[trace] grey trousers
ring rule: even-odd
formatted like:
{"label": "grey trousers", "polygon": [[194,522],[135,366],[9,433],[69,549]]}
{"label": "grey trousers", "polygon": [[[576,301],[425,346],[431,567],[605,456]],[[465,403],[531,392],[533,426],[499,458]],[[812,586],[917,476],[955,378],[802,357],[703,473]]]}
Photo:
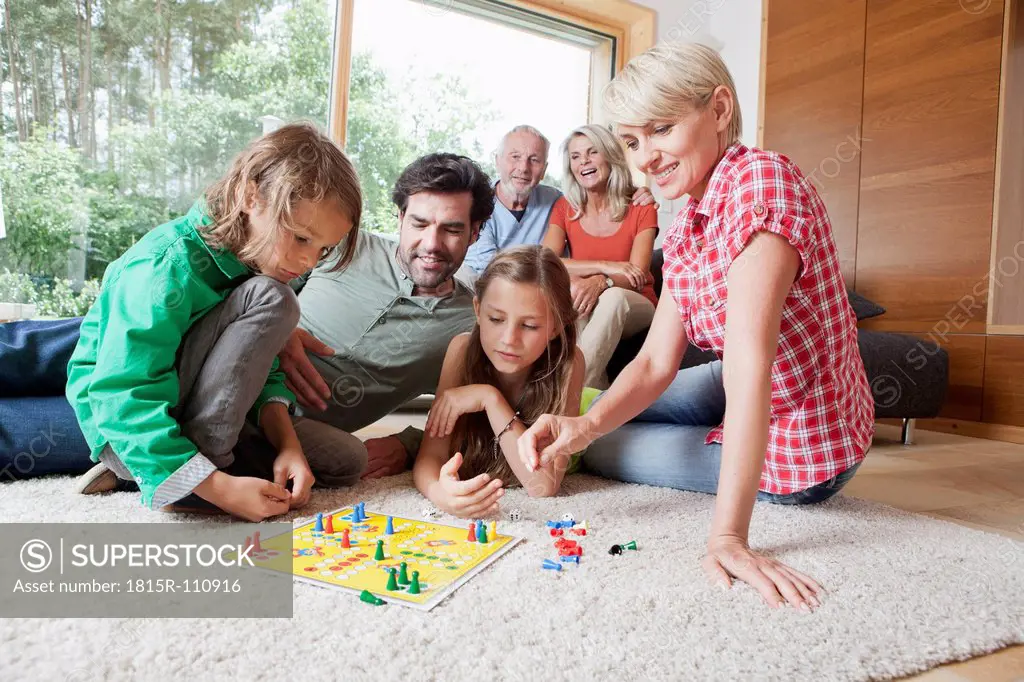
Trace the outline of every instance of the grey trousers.
{"label": "grey trousers", "polygon": [[[256,276],[244,282],[189,329],[179,349],[176,365],[179,379],[179,402],[169,413],[180,425],[182,432],[212,465],[235,475],[250,475],[273,479],[272,466],[277,453],[258,428],[246,422],[246,417],[262,391],[274,360],[295,328],[299,317],[299,304],[293,291],[286,285],[266,276]],[[294,416],[293,425],[318,484],[333,486],[351,485],[358,481],[367,464],[367,450],[359,439],[330,425]],[[161,505],[174,502],[186,496],[210,474],[210,467],[195,467],[195,475],[173,476],[172,488],[159,496]],[[131,480],[131,475],[108,445],[99,458],[122,479]]]}

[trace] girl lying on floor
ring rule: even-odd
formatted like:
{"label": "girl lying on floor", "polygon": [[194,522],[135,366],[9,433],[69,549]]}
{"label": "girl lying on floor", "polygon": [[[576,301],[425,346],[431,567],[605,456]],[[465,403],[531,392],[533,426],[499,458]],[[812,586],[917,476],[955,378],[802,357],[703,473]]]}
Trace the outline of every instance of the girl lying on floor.
{"label": "girl lying on floor", "polygon": [[517,439],[540,414],[579,415],[585,365],[577,344],[576,319],[567,269],[553,252],[541,246],[523,246],[500,251],[477,281],[474,303],[477,322],[472,332],[456,336],[449,346],[442,368],[436,399],[430,411],[414,469],[415,486],[444,512],[466,518],[479,518],[496,512],[506,485],[522,484],[531,496],[552,496],[559,490],[563,476],[577,465],[579,454],[555,459],[531,472],[517,453]]}

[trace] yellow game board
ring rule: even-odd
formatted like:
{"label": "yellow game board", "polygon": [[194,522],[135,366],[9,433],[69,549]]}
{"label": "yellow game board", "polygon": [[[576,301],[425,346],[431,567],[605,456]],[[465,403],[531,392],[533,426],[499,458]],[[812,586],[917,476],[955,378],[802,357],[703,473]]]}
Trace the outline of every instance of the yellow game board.
{"label": "yellow game board", "polygon": [[[392,516],[393,535],[385,535],[387,514],[364,510],[365,521],[352,523],[353,506],[330,512],[334,533],[315,532],[315,520],[293,529],[291,543],[293,556],[292,571],[296,579],[320,586],[349,591],[358,596],[365,589],[386,601],[428,611],[519,542],[521,538],[498,533],[492,542],[468,542],[468,521],[460,526]],[[399,570],[402,562],[407,564],[407,577],[418,571],[420,594],[408,594],[408,585],[392,592],[386,589],[389,579],[389,568]],[[281,535],[262,540],[262,552],[251,555],[254,564],[267,566],[278,551],[288,547],[288,539]],[[378,539],[383,541],[384,561],[374,560]],[[341,547],[344,529],[349,529],[350,549]]]}

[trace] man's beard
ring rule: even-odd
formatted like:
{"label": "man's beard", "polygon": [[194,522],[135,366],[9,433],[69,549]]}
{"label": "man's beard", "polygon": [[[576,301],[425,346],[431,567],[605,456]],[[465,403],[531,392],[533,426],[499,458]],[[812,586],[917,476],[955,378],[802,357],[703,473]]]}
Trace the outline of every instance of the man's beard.
{"label": "man's beard", "polygon": [[516,184],[515,179],[510,177],[509,183],[503,183],[508,198],[512,199],[515,203],[522,204],[526,204],[533,190],[536,186],[536,183],[531,183],[527,185],[525,189],[520,190],[520,186]]}
{"label": "man's beard", "polygon": [[[405,269],[416,287],[430,289],[438,287],[452,277],[457,269],[451,256],[446,254],[421,252],[415,250],[407,254],[402,254]],[[424,271],[412,266],[423,255],[433,256],[439,260],[444,267],[437,271]]]}

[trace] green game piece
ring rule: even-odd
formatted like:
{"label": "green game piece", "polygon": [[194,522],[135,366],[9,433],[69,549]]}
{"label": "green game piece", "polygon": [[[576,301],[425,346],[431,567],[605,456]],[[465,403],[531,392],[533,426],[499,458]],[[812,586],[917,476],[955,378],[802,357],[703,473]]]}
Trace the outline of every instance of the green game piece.
{"label": "green game piece", "polygon": [[637,550],[637,544],[635,540],[622,545],[623,550],[624,549],[633,550]]}
{"label": "green game piece", "polygon": [[383,546],[383,540],[378,540],[377,542],[376,551],[374,559],[377,561],[381,561],[385,560],[385,556]]}
{"label": "green game piece", "polygon": [[399,588],[397,580],[397,571],[393,568],[388,568],[389,576],[386,588],[387,591],[397,591]]}
{"label": "green game piece", "polygon": [[407,562],[401,562],[400,567],[398,578],[398,585],[408,585],[410,582],[407,571]]}
{"label": "green game piece", "polygon": [[360,596],[360,600],[366,603],[374,605],[381,605],[385,604],[385,601],[377,597],[367,590],[363,590]]}
{"label": "green game piece", "polygon": [[412,552],[408,550],[402,550],[400,553],[403,555],[407,556],[412,554]]}
{"label": "green game piece", "polygon": [[411,583],[407,590],[408,594],[420,594],[419,571],[412,571],[412,578]]}

